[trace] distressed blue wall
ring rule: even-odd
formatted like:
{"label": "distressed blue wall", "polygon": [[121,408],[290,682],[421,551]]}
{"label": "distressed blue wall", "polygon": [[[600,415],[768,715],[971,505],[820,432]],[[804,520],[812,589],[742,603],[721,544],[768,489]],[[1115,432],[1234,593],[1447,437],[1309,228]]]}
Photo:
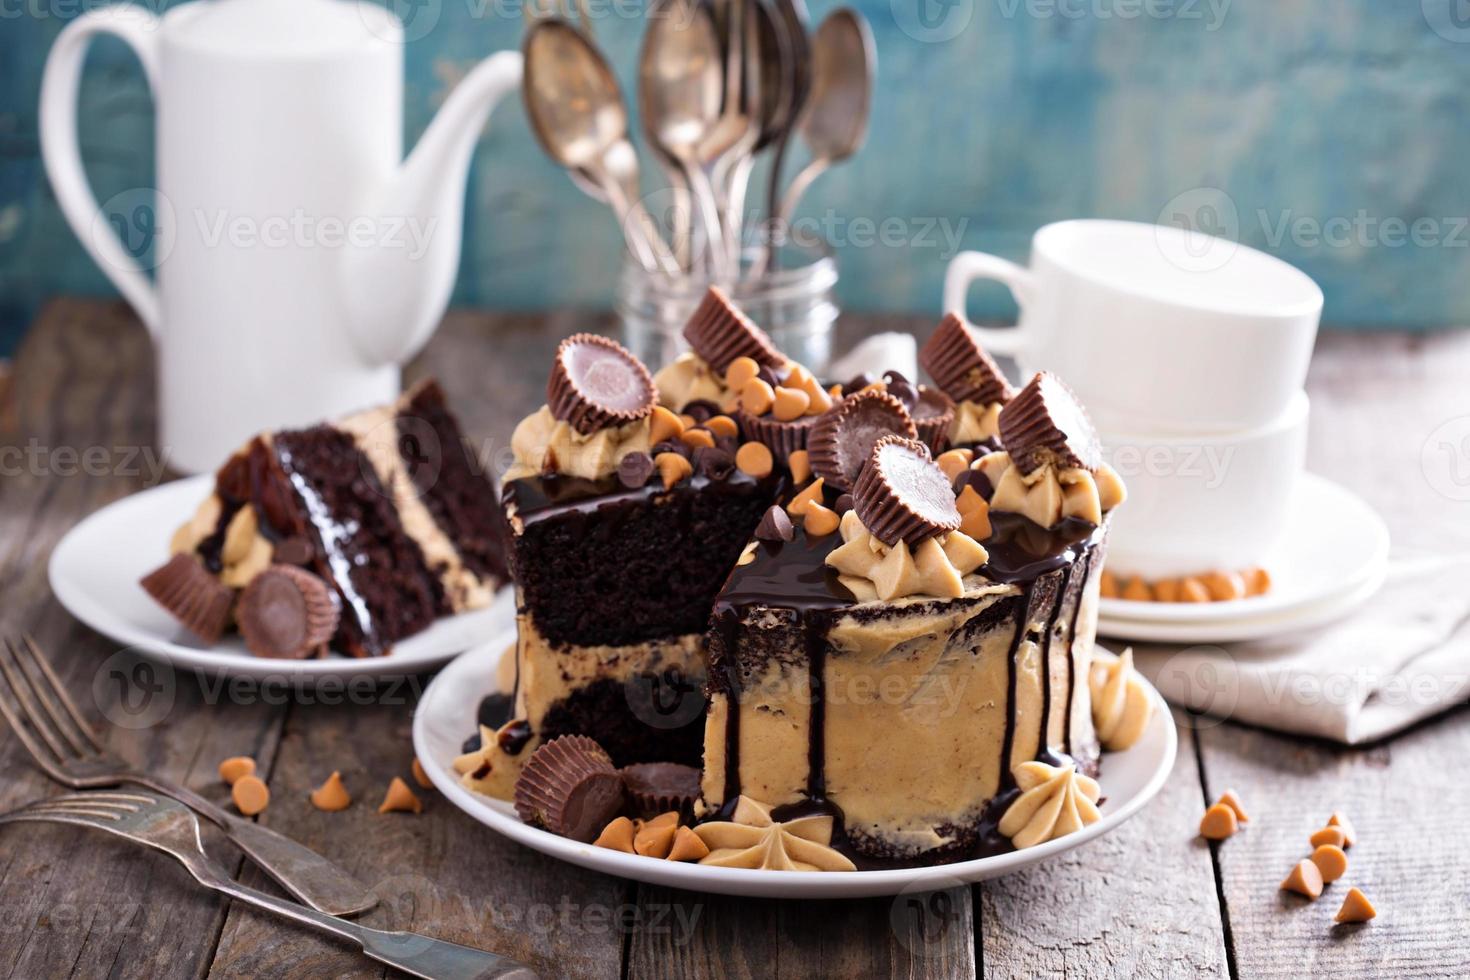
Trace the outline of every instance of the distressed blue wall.
{"label": "distressed blue wall", "polygon": [[[1327,291],[1327,319],[1344,326],[1386,324],[1415,328],[1470,323],[1470,11],[1462,0],[858,0],[877,34],[881,70],[870,145],[857,160],[825,177],[806,199],[806,216],[844,215],[841,302],[850,309],[934,311],[951,233],[965,246],[1023,257],[1031,230],[1052,219],[1085,215],[1157,220],[1176,199],[1192,205],[1197,187],[1222,188],[1233,206],[1238,237],[1303,266]],[[517,101],[500,108],[478,151],[466,205],[467,233],[456,303],[501,308],[607,304],[619,254],[619,238],[609,214],[575,189],[536,149]],[[37,156],[36,101],[44,54],[65,20],[92,0],[21,0],[0,5],[0,354],[12,344],[38,303],[56,292],[109,294],[110,286],[77,244],[56,208]],[[410,24],[406,131],[414,139],[454,80],[484,53],[519,43],[519,0],[398,0]],[[136,64],[121,44],[101,43],[94,48],[83,88],[83,147],[99,198],[151,184],[151,104]],[[592,0],[598,33],[629,83],[639,34],[638,0]],[[865,225],[900,218],[900,239],[943,221],[923,242],[864,242]],[[977,290],[972,312],[1005,316],[1012,308],[1000,290]],[[817,0],[814,17],[836,4]]]}

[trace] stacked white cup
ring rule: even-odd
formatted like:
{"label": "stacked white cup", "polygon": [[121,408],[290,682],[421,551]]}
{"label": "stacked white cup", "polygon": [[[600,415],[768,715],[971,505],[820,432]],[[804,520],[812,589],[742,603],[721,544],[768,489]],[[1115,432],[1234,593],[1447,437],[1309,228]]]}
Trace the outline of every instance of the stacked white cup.
{"label": "stacked white cup", "polygon": [[1308,276],[1285,262],[1238,243],[1181,229],[1118,221],[1077,220],[1048,225],[1034,235],[1030,268],[985,253],[962,252],[950,263],[945,285],[945,309],[963,311],[968,288],[976,279],[993,279],[1008,285],[1022,311],[1015,329],[971,328],[987,351],[1018,360],[1024,380],[1036,371],[1049,370],[1067,383],[1090,413],[1104,444],[1106,458],[1124,478],[1130,497],[1111,519],[1108,568],[1152,580],[1261,566],[1281,535],[1304,464],[1309,408],[1304,382],[1322,308],[1322,291]]}

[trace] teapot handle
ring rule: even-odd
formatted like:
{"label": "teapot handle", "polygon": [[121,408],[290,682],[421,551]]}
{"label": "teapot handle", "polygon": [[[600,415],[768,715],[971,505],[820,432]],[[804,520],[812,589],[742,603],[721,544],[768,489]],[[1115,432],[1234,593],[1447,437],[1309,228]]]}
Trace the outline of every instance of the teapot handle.
{"label": "teapot handle", "polygon": [[[87,182],[79,148],[76,120],[80,77],[87,46],[94,36],[108,33],[127,42],[140,60],[156,101],[159,78],[157,40],[160,19],[135,4],[123,4],[83,14],[61,31],[49,54],[42,79],[39,110],[41,150],[46,171],[67,222],[91,256],[135,310],[155,339],[160,329],[158,294],[135,254],[129,250],[99,206]],[[128,217],[155,222],[146,229],[145,244],[154,243],[154,263],[162,260],[163,245],[172,233],[172,219],[161,229],[155,224],[171,212],[165,201],[162,206],[138,203]]]}

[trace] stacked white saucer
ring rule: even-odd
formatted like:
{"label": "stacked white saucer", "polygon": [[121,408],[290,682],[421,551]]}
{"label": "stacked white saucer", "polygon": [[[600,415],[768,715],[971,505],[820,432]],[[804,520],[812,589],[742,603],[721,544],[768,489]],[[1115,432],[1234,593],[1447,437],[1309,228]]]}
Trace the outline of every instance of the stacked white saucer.
{"label": "stacked white saucer", "polygon": [[[1343,613],[1380,585],[1387,555],[1387,531],[1371,509],[1348,491],[1304,472],[1310,405],[1303,386],[1324,300],[1320,288],[1303,273],[1278,259],[1235,242],[1181,229],[1124,222],[1082,220],[1049,225],[1036,233],[1029,269],[983,253],[961,253],[951,264],[946,281],[946,309],[963,310],[966,290],[975,279],[992,278],[1009,285],[1022,311],[1016,329],[973,329],[990,352],[1016,357],[1024,376],[1047,369],[1070,385],[1091,414],[1112,466],[1125,478],[1130,499],[1112,518],[1107,568],[1131,597],[1103,600],[1099,632],[1128,639],[1214,642],[1257,637],[1318,624]],[[1171,598],[1186,578],[1218,585],[1215,602],[1156,601],[1158,583]],[[1221,600],[1256,568],[1265,568],[1272,584],[1264,594]],[[1359,546],[1350,557],[1332,553],[1344,526],[1352,526]]]}

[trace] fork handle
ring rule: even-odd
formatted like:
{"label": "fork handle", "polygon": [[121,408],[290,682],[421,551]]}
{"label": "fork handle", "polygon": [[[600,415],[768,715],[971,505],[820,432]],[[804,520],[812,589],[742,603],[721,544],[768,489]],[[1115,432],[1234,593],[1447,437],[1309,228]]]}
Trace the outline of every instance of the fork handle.
{"label": "fork handle", "polygon": [[331,916],[348,916],[363,913],[377,904],[377,897],[358,880],[322,855],[261,824],[233,815],[182,786],[144,774],[131,774],[129,780],[174,798],[219,826],[226,835],[278,884],[312,908]]}

